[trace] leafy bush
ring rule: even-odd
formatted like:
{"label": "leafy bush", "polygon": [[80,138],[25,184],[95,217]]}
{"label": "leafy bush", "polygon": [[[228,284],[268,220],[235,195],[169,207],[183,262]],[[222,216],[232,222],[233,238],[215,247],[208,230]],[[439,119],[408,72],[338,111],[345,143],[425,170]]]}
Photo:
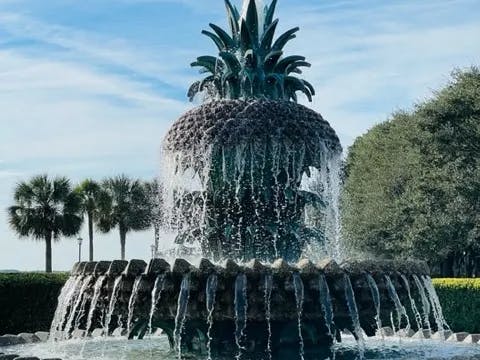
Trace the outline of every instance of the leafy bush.
{"label": "leafy bush", "polygon": [[434,279],[433,282],[440,299],[445,317],[452,330],[457,332],[464,331],[472,333],[480,333],[480,279]]}
{"label": "leafy bush", "polygon": [[0,274],[0,335],[5,334],[16,334],[23,332],[48,331],[57,305],[57,298],[61,290],[69,275],[66,273],[44,274],[38,273],[18,273],[14,274]]}

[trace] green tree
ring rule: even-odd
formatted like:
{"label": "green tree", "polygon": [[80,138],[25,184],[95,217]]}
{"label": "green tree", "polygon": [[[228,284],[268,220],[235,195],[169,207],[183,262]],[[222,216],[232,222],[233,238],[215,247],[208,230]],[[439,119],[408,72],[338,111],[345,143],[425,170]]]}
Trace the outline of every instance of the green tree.
{"label": "green tree", "polygon": [[75,190],[78,193],[82,200],[82,208],[84,215],[87,215],[88,226],[89,240],[89,260],[92,261],[94,260],[94,221],[98,213],[98,201],[100,190],[100,185],[96,182],[90,179],[87,179],[80,184]]}
{"label": "green tree", "polygon": [[46,272],[52,272],[52,240],[58,240],[62,236],[71,237],[77,235],[80,229],[83,221],[81,214],[81,200],[78,195],[72,189],[69,180],[63,177],[58,177],[51,179],[46,175],[33,177],[30,181],[19,183],[15,189],[14,196],[15,205],[11,206],[8,210],[10,227],[21,237],[32,237],[37,240],[41,240],[45,241],[46,249],[46,264],[45,268]]}
{"label": "green tree", "polygon": [[469,275],[479,271],[476,259],[480,253],[480,70],[476,67],[463,71],[458,70],[453,73],[451,82],[443,89],[437,92],[432,100],[417,106],[418,125],[420,130],[415,143],[422,155],[420,165],[424,170],[420,178],[417,227],[413,229],[418,251],[437,250],[444,261],[444,275]]}
{"label": "green tree", "polygon": [[145,230],[149,228],[151,224],[151,205],[145,185],[141,181],[131,179],[123,175],[105,180],[101,185],[101,189],[98,201],[98,210],[97,225],[101,232],[107,233],[117,226],[119,231],[121,248],[121,259],[125,260],[125,252],[126,236],[128,232]]}
{"label": "green tree", "polygon": [[434,264],[442,262],[444,275],[473,274],[478,264],[474,260],[480,252],[480,71],[475,67],[462,71],[455,71],[449,84],[438,92],[429,100],[415,106],[414,111],[394,114],[388,122],[375,127],[356,141],[349,151],[346,168],[346,181],[343,196],[343,224],[345,235],[354,249],[389,257],[400,257],[415,256],[424,258]]}
{"label": "green tree", "polygon": [[398,112],[391,117],[390,121],[379,125],[375,127],[363,136],[358,138],[350,149],[346,163],[346,178],[343,193],[342,206],[343,228],[344,234],[351,249],[383,256],[389,256],[405,254],[409,246],[405,236],[414,219],[414,215],[412,199],[412,186],[419,175],[419,153],[411,144],[412,136],[417,132],[417,128],[414,117],[404,112]]}

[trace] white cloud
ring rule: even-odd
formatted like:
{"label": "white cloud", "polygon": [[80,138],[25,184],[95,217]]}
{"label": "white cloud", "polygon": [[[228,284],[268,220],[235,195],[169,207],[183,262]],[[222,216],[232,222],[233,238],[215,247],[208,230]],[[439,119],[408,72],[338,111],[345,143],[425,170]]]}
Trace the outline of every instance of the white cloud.
{"label": "white cloud", "polygon": [[[298,38],[293,41],[288,49],[292,53],[299,53],[306,56],[313,66],[305,72],[305,77],[313,83],[318,93],[312,106],[323,114],[340,134],[345,145],[349,146],[355,137],[363,133],[374,124],[386,120],[390,113],[399,108],[409,108],[416,102],[430,96],[432,90],[443,85],[454,67],[465,67],[480,62],[480,43],[477,38],[480,33],[480,23],[465,17],[461,22],[449,17],[451,11],[468,11],[468,5],[475,4],[469,0],[461,0],[453,2],[425,1],[420,3],[381,3],[376,7],[360,7],[348,10],[335,8],[333,12],[324,9],[297,8],[295,18],[281,17],[287,19],[286,28],[292,26],[300,19],[302,23]],[[289,13],[293,8],[283,7],[283,14]]]}
{"label": "white cloud", "polygon": [[47,60],[27,58],[12,51],[0,51],[0,105],[2,109],[2,125],[4,129],[0,135],[0,153],[5,160],[35,159],[53,157],[75,157],[102,156],[121,153],[140,147],[160,143],[161,134],[174,119],[186,109],[187,103],[160,96],[147,85],[117,76],[96,72],[81,65]]}
{"label": "white cloud", "polygon": [[[0,27],[13,36],[31,39],[42,42],[46,45],[54,45],[68,51],[61,55],[82,62],[98,65],[118,66],[137,74],[141,74],[174,86],[186,86],[192,79],[185,74],[184,62],[177,60],[185,58],[185,51],[178,51],[174,48],[164,49],[165,51],[152,52],[138,47],[121,38],[116,38],[98,33],[55,24],[49,24],[19,13],[0,11]],[[48,56],[48,52],[40,48],[41,56]]]}
{"label": "white cloud", "polygon": [[4,170],[0,170],[0,179],[2,179],[16,177],[23,175],[23,173],[16,171]]}

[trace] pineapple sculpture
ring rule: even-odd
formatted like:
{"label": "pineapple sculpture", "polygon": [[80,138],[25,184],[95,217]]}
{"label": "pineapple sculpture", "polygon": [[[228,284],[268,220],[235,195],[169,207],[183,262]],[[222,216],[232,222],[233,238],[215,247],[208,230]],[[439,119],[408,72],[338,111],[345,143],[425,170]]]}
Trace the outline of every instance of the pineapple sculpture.
{"label": "pineapple sculpture", "polygon": [[[254,0],[245,0],[242,15],[229,0],[225,0],[230,33],[211,23],[211,31],[202,31],[216,44],[218,56],[200,56],[191,66],[200,68],[205,77],[191,86],[187,94],[191,100],[203,96],[204,104],[186,113],[172,126],[165,139],[163,148],[168,168],[164,170],[170,180],[168,197],[171,204],[169,224],[178,231],[177,243],[184,244],[199,242],[204,256],[218,260],[225,258],[246,261],[253,259],[269,261],[279,257],[294,262],[301,256],[306,245],[325,242],[326,230],[322,215],[328,205],[328,194],[309,191],[302,186],[302,181],[312,175],[312,171],[327,180],[331,160],[338,157],[342,150],[336,133],[320,115],[304,106],[297,104],[298,94],[304,94],[310,102],[316,91],[309,82],[298,77],[309,64],[303,56],[285,56],[285,47],[289,41],[295,38],[299,28],[294,28],[275,38],[278,21],[274,17],[277,0],[264,7]],[[315,221],[307,221],[307,209],[315,209]],[[185,182],[196,182],[197,187],[185,186]]]}

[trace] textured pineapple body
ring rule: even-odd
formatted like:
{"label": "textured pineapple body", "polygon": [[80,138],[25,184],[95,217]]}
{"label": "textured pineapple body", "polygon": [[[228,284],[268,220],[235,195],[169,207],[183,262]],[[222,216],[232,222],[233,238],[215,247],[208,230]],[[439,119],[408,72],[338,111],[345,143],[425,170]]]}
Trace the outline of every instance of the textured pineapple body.
{"label": "textured pineapple body", "polygon": [[[179,242],[200,241],[204,255],[216,259],[228,257],[244,261],[254,259],[270,260],[280,257],[293,261],[299,258],[307,240],[323,241],[323,229],[313,229],[305,224],[305,205],[319,206],[324,205],[321,198],[300,188],[302,180],[311,168],[321,169],[326,167],[330,155],[342,152],[338,138],[327,122],[317,113],[293,102],[264,100],[221,100],[205,104],[185,114],[173,125],[166,138],[164,145],[165,152],[176,155],[169,157],[178,163],[172,167],[178,173],[194,172],[199,175],[203,190],[194,194],[184,193],[183,197],[189,197],[188,201],[176,200],[184,205],[181,211],[188,212],[188,225],[183,224]],[[192,221],[193,213],[200,214],[201,220]]]}

